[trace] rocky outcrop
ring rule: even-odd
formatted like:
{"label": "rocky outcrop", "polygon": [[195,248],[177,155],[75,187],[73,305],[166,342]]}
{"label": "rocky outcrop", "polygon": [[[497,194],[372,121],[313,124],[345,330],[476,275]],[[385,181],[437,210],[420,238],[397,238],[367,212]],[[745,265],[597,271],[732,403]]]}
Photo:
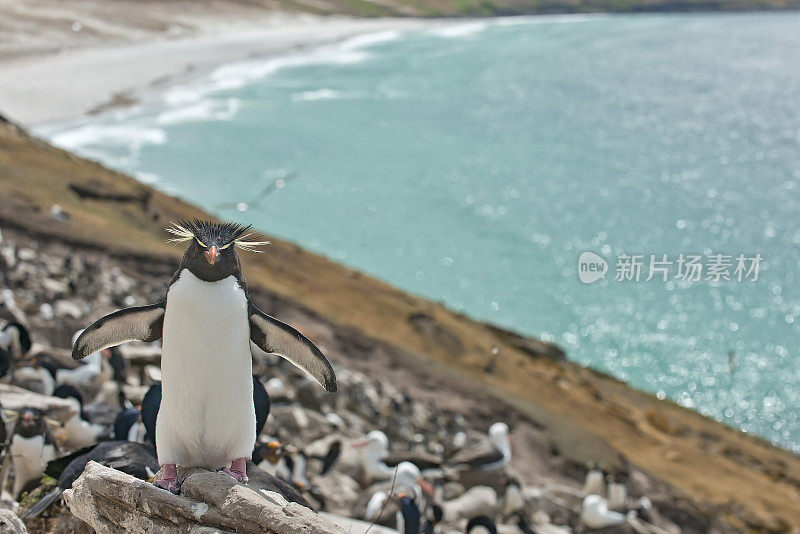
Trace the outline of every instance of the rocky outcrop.
{"label": "rocky outcrop", "polygon": [[116,202],[137,202],[146,205],[150,195],[148,191],[144,188],[137,190],[122,190],[117,187],[111,182],[106,182],[95,179],[81,182],[73,182],[69,184],[70,189],[74,192],[82,199],[87,199]]}
{"label": "rocky outcrop", "polygon": [[279,493],[256,489],[237,483],[225,474],[198,469],[187,471],[179,497],[145,482],[91,461],[81,476],[64,495],[65,501],[73,514],[91,525],[99,534],[124,532],[137,533],[161,532],[166,533],[237,532],[248,533],[301,534],[343,534],[343,530],[318,515],[307,507],[288,501]]}
{"label": "rocky outcrop", "polygon": [[27,530],[24,524],[18,516],[13,511],[5,509],[0,509],[0,534],[26,534]]}
{"label": "rocky outcrop", "polygon": [[0,383],[0,398],[2,398],[2,406],[4,410],[17,412],[25,408],[32,408],[39,409],[46,413],[48,417],[60,423],[66,422],[77,413],[77,411],[74,404],[64,399],[39,394],[10,384]]}

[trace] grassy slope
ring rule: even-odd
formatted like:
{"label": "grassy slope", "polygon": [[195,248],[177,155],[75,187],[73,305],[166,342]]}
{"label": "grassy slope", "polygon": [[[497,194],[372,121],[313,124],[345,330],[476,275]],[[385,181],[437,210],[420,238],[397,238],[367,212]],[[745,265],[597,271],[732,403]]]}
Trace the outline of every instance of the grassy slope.
{"label": "grassy slope", "polygon": [[[609,469],[621,469],[627,460],[669,484],[711,513],[719,513],[730,523],[743,529],[782,531],[800,527],[800,457],[733,430],[676,405],[632,389],[612,379],[556,358],[557,348],[531,340],[528,352],[519,348],[526,340],[451,312],[437,304],[404,293],[384,283],[307,252],[292,244],[273,239],[267,255],[248,255],[245,272],[250,285],[264,287],[341,326],[354,328],[369,336],[405,350],[417,362],[435,362],[434,368],[466,382],[480,380],[547,429],[555,447],[578,462],[601,460]],[[164,225],[179,217],[204,216],[202,211],[179,200],[151,190],[132,179],[34,140],[14,127],[0,122],[0,225],[17,226],[35,234],[98,247],[114,254],[177,258],[180,251],[165,243]],[[70,182],[102,184],[110,191],[140,200],[121,201],[81,199],[69,186]],[[49,217],[51,205],[58,203],[72,216],[69,222],[57,223]],[[500,349],[490,372],[486,371],[494,347]]]}
{"label": "grassy slope", "polygon": [[601,12],[689,11],[732,11],[774,9],[800,9],[800,1],[796,0],[279,0],[278,5],[284,9],[306,11],[321,14],[345,14],[361,16],[480,16],[561,13]]}

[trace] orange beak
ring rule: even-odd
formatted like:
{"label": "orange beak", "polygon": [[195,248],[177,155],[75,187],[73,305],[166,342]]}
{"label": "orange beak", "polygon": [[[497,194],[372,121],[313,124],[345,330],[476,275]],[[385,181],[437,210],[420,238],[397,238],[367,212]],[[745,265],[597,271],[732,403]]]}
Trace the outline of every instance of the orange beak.
{"label": "orange beak", "polygon": [[416,481],[422,491],[428,495],[433,495],[435,491],[434,486],[425,480],[421,478]]}
{"label": "orange beak", "polygon": [[207,251],[203,252],[203,254],[207,262],[211,265],[215,264],[218,259],[220,254],[216,246],[212,246]]}

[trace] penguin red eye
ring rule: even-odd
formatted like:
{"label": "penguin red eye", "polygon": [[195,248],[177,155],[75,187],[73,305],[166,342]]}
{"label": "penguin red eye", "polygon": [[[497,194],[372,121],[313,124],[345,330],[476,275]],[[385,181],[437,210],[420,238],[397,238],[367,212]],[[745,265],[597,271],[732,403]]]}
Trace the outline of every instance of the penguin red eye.
{"label": "penguin red eye", "polygon": [[199,252],[199,247],[195,246],[194,248],[195,252]]}

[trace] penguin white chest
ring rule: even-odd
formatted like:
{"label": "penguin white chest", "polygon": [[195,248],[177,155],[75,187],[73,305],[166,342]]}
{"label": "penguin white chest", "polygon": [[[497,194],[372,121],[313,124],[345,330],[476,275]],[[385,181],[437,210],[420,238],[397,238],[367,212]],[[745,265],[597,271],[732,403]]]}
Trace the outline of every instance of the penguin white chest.
{"label": "penguin white chest", "polygon": [[47,462],[54,458],[54,449],[52,445],[45,443],[44,435],[38,435],[27,439],[19,435],[14,435],[11,440],[10,449],[13,460],[15,475],[14,493],[16,497],[27,483],[39,477],[43,474]]}
{"label": "penguin white chest", "polygon": [[234,276],[215,282],[204,282],[184,268],[177,281],[169,288],[163,326],[162,381],[162,402],[157,420],[156,437],[157,450],[160,463],[173,463],[214,468],[228,465],[232,459],[251,455],[255,440],[255,417],[252,393],[252,369],[249,342],[250,334],[247,296]]}
{"label": "penguin white chest", "polygon": [[192,367],[213,367],[214,374],[224,370],[231,359],[246,357],[249,365],[250,360],[249,345],[249,321],[247,312],[248,302],[244,291],[233,276],[216,282],[205,282],[193,275],[188,269],[184,269],[167,294],[167,302],[163,326],[163,350],[165,363],[170,364],[178,360]]}

